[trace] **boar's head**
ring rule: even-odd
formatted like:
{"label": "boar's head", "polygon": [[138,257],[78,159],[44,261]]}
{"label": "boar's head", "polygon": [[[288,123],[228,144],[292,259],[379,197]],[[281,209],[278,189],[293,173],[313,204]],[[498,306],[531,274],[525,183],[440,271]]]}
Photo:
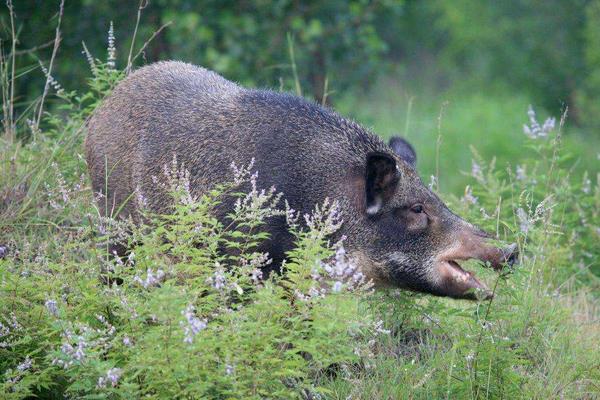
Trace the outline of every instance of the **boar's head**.
{"label": "boar's head", "polygon": [[361,216],[357,221],[351,240],[360,263],[369,277],[379,285],[389,285],[441,296],[472,299],[491,296],[490,289],[471,272],[464,270],[458,263],[463,260],[476,259],[496,269],[516,259],[515,244],[503,250],[488,244],[489,237],[485,232],[462,219],[451,211],[437,195],[424,185],[415,170],[416,156],[412,147],[402,138],[393,138],[390,142],[390,151],[368,153],[359,190],[364,193],[357,195]]}

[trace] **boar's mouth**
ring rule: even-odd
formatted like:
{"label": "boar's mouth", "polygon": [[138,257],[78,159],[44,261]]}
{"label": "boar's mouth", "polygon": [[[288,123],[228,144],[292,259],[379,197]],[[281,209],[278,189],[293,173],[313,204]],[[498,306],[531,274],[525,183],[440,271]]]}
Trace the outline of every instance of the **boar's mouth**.
{"label": "boar's mouth", "polygon": [[517,255],[516,250],[516,245],[511,245],[505,249],[501,249],[490,246],[482,246],[480,243],[476,250],[472,255],[460,254],[455,251],[439,258],[437,264],[437,271],[440,280],[440,284],[439,288],[443,295],[449,296],[454,298],[475,300],[480,299],[490,299],[494,295],[487,285],[478,279],[475,274],[462,268],[457,260],[465,260],[476,259],[482,261],[482,265],[488,265],[497,270],[502,269],[504,265],[508,264],[512,265],[516,260]]}
{"label": "boar's mouth", "polygon": [[444,260],[439,263],[437,268],[442,280],[441,289],[445,295],[455,298],[476,300],[477,299],[488,299],[494,296],[486,284],[482,282],[471,272],[463,269],[457,261],[453,260]]}

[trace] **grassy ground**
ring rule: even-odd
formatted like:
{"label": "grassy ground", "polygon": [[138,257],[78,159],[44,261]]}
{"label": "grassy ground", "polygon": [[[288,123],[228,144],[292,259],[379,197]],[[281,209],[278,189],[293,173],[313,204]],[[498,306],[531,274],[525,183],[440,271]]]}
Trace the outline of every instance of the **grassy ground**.
{"label": "grassy ground", "polygon": [[[61,93],[62,109],[47,115],[40,130],[28,131],[30,138],[19,142],[5,132],[0,141],[0,397],[17,399],[34,395],[43,398],[288,398],[377,399],[416,398],[598,398],[600,391],[600,327],[598,302],[600,263],[597,244],[600,234],[597,147],[578,141],[578,133],[556,125],[545,137],[526,138],[522,125],[531,123],[527,115],[527,96],[494,90],[475,93],[457,87],[442,95],[426,94],[412,98],[393,80],[382,82],[380,87],[367,94],[348,93],[336,103],[340,113],[352,116],[386,137],[399,132],[415,143],[424,180],[438,174],[440,182],[435,188],[459,214],[495,234],[499,240],[519,243],[522,264],[499,275],[470,264],[496,292],[495,299],[483,302],[454,301],[396,291],[332,291],[302,303],[312,287],[314,268],[321,261],[345,264],[343,257],[333,261],[323,235],[332,229],[326,222],[299,234],[288,281],[273,278],[264,285],[251,282],[248,275],[224,272],[222,265],[250,267],[261,263],[251,244],[262,237],[247,237],[241,257],[232,261],[213,252],[216,238],[231,243],[240,238],[239,231],[228,232],[210,217],[211,198],[181,206],[169,224],[136,232],[135,260],[112,261],[101,244],[126,228],[113,220],[101,218],[93,201],[82,153],[83,121],[122,74],[98,63],[88,93]],[[237,216],[245,223],[260,228],[259,210],[248,210]],[[106,285],[107,277],[123,279],[123,285]],[[230,284],[216,285],[217,277]],[[479,155],[471,156],[471,145]]]}
{"label": "grassy ground", "polygon": [[[488,282],[496,280],[499,295],[492,303],[475,305],[457,301],[420,298],[409,304],[388,303],[384,313],[386,324],[404,333],[379,340],[375,357],[370,367],[345,372],[347,377],[330,382],[335,398],[586,398],[600,397],[598,352],[600,327],[598,301],[600,269],[598,265],[600,252],[595,244],[590,246],[587,260],[574,269],[570,264],[576,262],[572,254],[567,257],[567,236],[574,234],[564,214],[560,225],[552,226],[547,220],[542,237],[525,239],[522,265],[505,281],[488,274]],[[419,156],[418,165],[424,181],[430,181],[431,175],[439,176],[439,192],[464,214],[492,231],[503,224],[500,219],[491,223],[486,215],[495,210],[480,208],[487,199],[489,205],[516,209],[525,197],[539,190],[538,196],[554,196],[555,206],[564,213],[567,206],[549,177],[553,168],[532,168],[532,160],[549,159],[554,152],[540,153],[523,132],[523,124],[528,123],[527,109],[530,103],[526,95],[495,88],[472,90],[459,86],[437,94],[425,89],[420,93],[389,77],[375,90],[367,94],[342,96],[338,108],[385,137],[399,134],[408,138],[414,145]],[[557,160],[561,160],[562,175],[575,182],[569,190],[581,191],[587,178],[596,179],[600,170],[600,152],[596,137],[567,126]],[[472,163],[478,166],[485,164],[498,171],[494,178],[477,176]],[[522,187],[515,176],[517,166],[527,169],[529,183]],[[469,188],[476,188],[478,203],[473,203],[463,196]],[[589,392],[579,392],[583,381],[590,383]],[[505,232],[507,241],[515,238],[515,232]],[[574,218],[571,223],[580,224],[582,218]],[[417,309],[416,318],[406,317]],[[584,239],[577,237],[571,243]]]}

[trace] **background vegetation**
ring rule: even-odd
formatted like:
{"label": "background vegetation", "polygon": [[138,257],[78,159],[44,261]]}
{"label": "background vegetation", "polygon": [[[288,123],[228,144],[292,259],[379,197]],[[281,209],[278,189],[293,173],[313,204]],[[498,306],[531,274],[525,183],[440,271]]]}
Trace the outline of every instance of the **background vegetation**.
{"label": "background vegetation", "polygon": [[[87,398],[292,398],[597,398],[600,392],[600,326],[598,300],[600,285],[600,122],[597,116],[600,87],[600,1],[328,1],[164,1],[120,2],[66,1],[62,9],[57,1],[10,1],[1,10],[2,133],[0,137],[0,398]],[[400,133],[416,145],[421,175],[458,213],[494,233],[499,240],[519,243],[521,266],[500,274],[479,272],[497,293],[495,300],[470,303],[394,291],[371,292],[338,244],[328,242],[327,235],[336,229],[335,205],[320,205],[307,224],[299,226],[271,192],[236,193],[236,182],[253,179],[251,167],[245,166],[205,198],[191,200],[185,190],[185,172],[174,165],[163,181],[180,203],[174,216],[151,216],[155,226],[134,228],[134,255],[126,260],[112,260],[105,247],[129,228],[120,221],[100,217],[92,200],[81,146],[86,118],[119,81],[134,67],[169,57],[201,64],[246,85],[293,91],[326,104],[368,126],[384,137]],[[285,213],[298,240],[285,279],[254,280],[268,258],[253,251],[262,239],[260,227],[273,213]],[[241,204],[228,227],[217,224],[210,209],[224,196],[240,196]],[[240,246],[240,255],[230,259],[213,251],[217,245]],[[257,233],[240,241],[240,231],[249,226]]]}
{"label": "background vegetation", "polygon": [[[522,110],[532,103],[540,114],[559,115],[569,107],[569,122],[566,132],[567,145],[578,159],[577,167],[581,171],[597,167],[600,142],[597,99],[600,93],[600,2],[596,0],[560,1],[513,0],[504,2],[464,1],[398,1],[384,0],[326,1],[228,1],[146,0],[126,2],[66,1],[62,18],[60,47],[51,72],[67,91],[84,88],[89,70],[83,54],[83,43],[96,58],[107,49],[107,32],[111,21],[120,47],[115,56],[118,65],[126,66],[132,57],[136,66],[159,60],[178,59],[205,66],[246,85],[296,90],[296,76],[304,95],[329,104],[385,136],[399,132],[411,138],[421,155],[421,170],[426,177],[434,173],[434,154],[438,135],[438,115],[445,114],[439,170],[453,172],[439,176],[442,186],[458,194],[466,184],[459,172],[469,169],[468,145],[475,145],[485,157],[497,156],[503,164],[524,149],[520,134]],[[23,117],[40,95],[45,79],[39,62],[47,66],[52,55],[59,2],[26,0],[13,2],[18,40],[16,67],[20,80],[15,88],[15,115]],[[7,6],[0,10],[4,54],[9,57],[11,25]],[[291,55],[297,68],[292,70]]]}

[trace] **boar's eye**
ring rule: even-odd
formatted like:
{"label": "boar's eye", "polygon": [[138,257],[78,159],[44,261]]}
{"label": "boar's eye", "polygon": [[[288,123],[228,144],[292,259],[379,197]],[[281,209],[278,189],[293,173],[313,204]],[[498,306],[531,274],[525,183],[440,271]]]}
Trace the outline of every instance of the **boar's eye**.
{"label": "boar's eye", "polygon": [[422,205],[421,204],[417,204],[411,207],[411,211],[418,214],[424,212],[424,209]]}

